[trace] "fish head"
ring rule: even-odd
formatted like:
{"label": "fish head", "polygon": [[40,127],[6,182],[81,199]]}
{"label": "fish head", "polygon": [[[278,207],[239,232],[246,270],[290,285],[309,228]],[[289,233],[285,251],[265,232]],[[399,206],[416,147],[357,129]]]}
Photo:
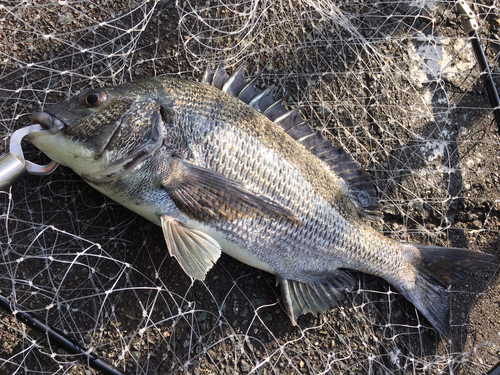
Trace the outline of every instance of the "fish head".
{"label": "fish head", "polygon": [[163,123],[159,101],[145,89],[130,84],[107,88],[88,90],[70,99],[33,114],[32,121],[41,125],[43,130],[30,132],[27,139],[53,160],[71,168],[77,173],[83,176],[90,176],[97,179],[112,178],[128,173],[139,165],[162,144],[163,130]]}

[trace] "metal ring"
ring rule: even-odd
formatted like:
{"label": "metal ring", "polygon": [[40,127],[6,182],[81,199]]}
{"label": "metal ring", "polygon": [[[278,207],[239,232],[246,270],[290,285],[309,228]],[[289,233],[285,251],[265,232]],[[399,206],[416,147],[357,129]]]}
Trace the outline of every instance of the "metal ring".
{"label": "metal ring", "polygon": [[10,153],[16,157],[24,166],[28,172],[28,173],[36,175],[47,175],[53,172],[57,168],[58,164],[57,162],[53,161],[51,163],[42,166],[29,161],[25,160],[23,152],[21,146],[21,142],[24,137],[28,134],[33,131],[39,131],[44,129],[40,124],[34,124],[29,126],[22,128],[14,132],[11,137],[10,142]]}

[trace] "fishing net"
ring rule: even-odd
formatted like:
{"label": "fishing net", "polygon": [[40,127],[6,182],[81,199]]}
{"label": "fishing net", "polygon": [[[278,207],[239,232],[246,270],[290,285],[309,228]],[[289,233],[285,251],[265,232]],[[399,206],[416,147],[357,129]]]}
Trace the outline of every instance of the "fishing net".
{"label": "fishing net", "polygon": [[[305,315],[294,328],[285,313],[274,277],[223,255],[204,282],[191,282],[166,250],[161,229],[96,192],[69,169],[62,167],[48,177],[28,176],[1,193],[0,260],[0,292],[17,310],[31,313],[118,368],[131,374],[228,373],[282,374],[482,374],[500,358],[500,290],[498,279],[500,208],[500,139],[469,38],[465,35],[453,1],[302,0],[243,0],[167,1],[140,0],[18,1],[0,2],[0,151],[5,152],[13,131],[29,124],[31,114],[91,87],[100,87],[151,76],[168,75],[199,80],[208,64],[215,68],[222,60],[229,72],[245,63],[249,77],[261,72],[259,88],[275,85],[279,96],[287,94],[289,108],[298,107],[333,144],[342,146],[371,173],[384,214],[383,222],[375,226],[387,236],[405,241],[477,249],[496,255],[496,261],[450,289],[452,341],[443,339],[402,295],[380,278],[355,273],[358,285],[340,304],[321,316]],[[0,373],[89,374],[96,372],[11,314],[0,313]],[[495,79],[499,74],[500,7],[498,1],[481,1],[468,4],[478,17],[480,38]],[[48,161],[28,142],[23,147],[27,159],[39,163]]]}

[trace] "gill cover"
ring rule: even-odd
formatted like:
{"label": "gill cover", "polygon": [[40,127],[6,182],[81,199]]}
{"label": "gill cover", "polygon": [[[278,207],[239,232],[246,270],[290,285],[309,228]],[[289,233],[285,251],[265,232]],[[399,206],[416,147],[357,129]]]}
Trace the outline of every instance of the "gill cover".
{"label": "gill cover", "polygon": [[[110,161],[109,166],[97,172],[84,176],[93,180],[108,180],[118,178],[127,174],[133,170],[138,166],[162,145],[163,141],[162,131],[163,127],[163,122],[161,114],[161,105],[155,100],[151,99],[147,99],[139,103],[134,103],[120,118],[114,131],[110,136],[101,152],[97,155],[104,157]],[[103,136],[100,140],[104,140]]]}

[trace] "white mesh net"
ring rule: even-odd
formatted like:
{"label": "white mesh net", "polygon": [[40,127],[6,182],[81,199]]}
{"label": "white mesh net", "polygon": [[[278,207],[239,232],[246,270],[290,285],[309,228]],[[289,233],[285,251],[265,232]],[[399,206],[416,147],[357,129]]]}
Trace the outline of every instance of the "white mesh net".
{"label": "white mesh net", "polygon": [[[193,373],[322,374],[482,374],[500,358],[500,290],[498,279],[500,208],[500,169],[499,136],[471,46],[460,25],[453,2],[429,1],[328,1],[254,0],[156,1],[147,0],[15,1],[0,3],[0,133],[3,153],[13,131],[30,123],[31,114],[91,86],[98,87],[166,73],[198,80],[209,62],[214,66],[223,58],[230,69],[245,63],[251,75],[263,71],[260,86],[277,85],[281,94],[288,93],[290,106],[301,106],[305,115],[336,144],[344,146],[373,176],[385,217],[379,229],[391,237],[420,243],[467,247],[493,253],[497,260],[450,290],[453,341],[442,340],[407,300],[381,279],[359,274],[359,289],[347,295],[342,304],[319,317],[305,315],[294,328],[283,310],[273,277],[223,255],[204,283],[190,281],[167,252],[160,229],[97,193],[69,169],[61,168],[48,177],[29,176],[1,194],[0,258],[0,290],[18,309],[35,314],[120,369],[135,374]],[[7,314],[0,314],[0,373],[74,374],[95,373],[35,331]],[[479,35],[496,79],[498,75],[500,8],[497,0],[469,4],[479,17]],[[23,145],[27,159],[40,162],[44,157],[29,144]]]}

